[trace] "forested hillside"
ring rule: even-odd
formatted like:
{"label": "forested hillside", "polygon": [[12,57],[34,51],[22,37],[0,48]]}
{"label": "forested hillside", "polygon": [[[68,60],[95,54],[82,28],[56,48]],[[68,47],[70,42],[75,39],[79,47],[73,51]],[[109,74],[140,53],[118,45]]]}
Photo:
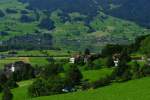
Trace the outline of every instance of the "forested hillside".
{"label": "forested hillside", "polygon": [[[135,2],[127,0],[122,1],[120,0],[86,0],[86,2],[83,0],[75,0],[77,1],[71,0],[34,0],[0,0],[0,44],[4,45],[7,42],[11,39],[19,39],[15,36],[26,37],[26,34],[33,34],[35,33],[40,35],[43,34],[49,34],[52,36],[51,41],[52,44],[49,44],[49,47],[59,48],[59,49],[82,50],[86,48],[93,48],[93,50],[99,50],[103,46],[109,43],[114,44],[126,44],[130,43],[134,41],[135,37],[142,35],[149,34],[150,31],[144,27],[139,25],[148,25],[148,18],[144,17],[146,16],[148,17],[148,13],[145,12],[148,8],[143,8],[148,6],[148,2],[147,0]],[[143,4],[143,2],[147,4],[144,6],[139,6]],[[140,7],[140,8],[136,8],[136,4]],[[142,11],[139,13],[138,9]],[[145,18],[144,19],[143,22],[141,18]],[[144,13],[142,10],[144,9]],[[132,14],[129,12],[133,12]]]}
{"label": "forested hillside", "polygon": [[65,12],[78,12],[86,14],[90,16],[92,16],[96,15],[99,10],[99,9],[104,11],[111,15],[121,18],[137,22],[139,24],[149,27],[150,20],[149,19],[150,15],[149,13],[150,1],[148,0],[112,0],[86,0],[86,3],[85,0],[49,0],[42,0],[44,1],[38,0],[21,0],[19,1],[25,2],[29,2],[29,8],[32,9],[38,8],[39,9],[46,9],[50,11],[55,11],[53,10],[59,9],[63,10]]}

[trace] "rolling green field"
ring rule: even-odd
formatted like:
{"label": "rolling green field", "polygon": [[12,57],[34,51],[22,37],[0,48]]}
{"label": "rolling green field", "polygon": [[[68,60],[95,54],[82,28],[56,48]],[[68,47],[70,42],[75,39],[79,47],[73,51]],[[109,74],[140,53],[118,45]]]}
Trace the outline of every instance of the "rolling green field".
{"label": "rolling green field", "polygon": [[[28,63],[29,63],[33,66],[40,65],[38,66],[43,66],[49,64],[48,59],[47,61],[47,57],[8,57],[10,58],[1,59],[0,62],[0,69],[4,67],[4,65],[11,63],[13,63],[17,61],[22,61]],[[65,59],[69,59],[68,58],[64,57],[54,57],[55,60]]]}
{"label": "rolling green field", "polygon": [[[0,59],[0,68],[4,68],[2,67],[6,64],[12,63],[18,61],[23,61],[27,63],[31,63],[31,65],[36,66],[34,65],[38,65],[42,66],[48,64],[48,60],[47,59],[46,61],[47,57],[41,57],[44,56],[50,56],[54,58],[56,60],[65,59],[69,59],[67,58],[71,55],[68,53],[66,52],[68,51],[61,51],[49,50],[45,50],[41,51],[37,50],[27,51],[22,50],[18,51],[15,52],[17,52],[16,56],[21,56],[19,57],[8,57],[4,59]],[[0,54],[2,54],[6,55],[10,52],[8,51],[4,52],[0,52]],[[73,54],[76,52],[71,52],[71,54]],[[34,57],[29,57],[31,56],[36,56]],[[35,57],[38,56],[40,57]]]}
{"label": "rolling green field", "polygon": [[4,67],[5,64],[14,63],[12,62],[20,61],[20,59],[16,57],[10,57],[12,58],[1,59],[0,62],[0,69]]}
{"label": "rolling green field", "polygon": [[94,90],[85,91],[85,92],[83,91],[74,93],[59,95],[43,97],[35,98],[31,100],[149,100],[150,98],[150,92],[149,90],[150,86],[149,81],[150,83],[150,78],[148,77],[145,78],[137,80],[133,80],[125,83],[116,83],[109,86],[108,86]]}
{"label": "rolling green field", "polygon": [[40,65],[40,66],[48,64],[48,60],[47,62],[46,58],[42,57],[9,57],[11,58],[7,58],[0,60],[0,68],[1,68],[5,67],[3,66],[10,63],[13,63],[17,61],[22,61],[27,63],[31,63],[31,65],[35,66],[36,65]]}
{"label": "rolling green field", "polygon": [[[147,78],[144,78],[123,83],[115,83],[109,86],[108,86],[93,90],[93,89],[86,91],[80,91],[73,93],[50,96],[42,97],[37,98],[29,99],[27,95],[27,88],[30,83],[31,85],[32,80],[28,81],[21,82],[19,85],[20,85],[20,87],[16,89],[13,89],[12,91],[14,95],[14,100],[149,100],[150,98],[150,90],[149,92],[150,84],[150,79],[149,77],[145,77]],[[25,84],[27,85],[24,85]]]}
{"label": "rolling green field", "polygon": [[[14,95],[14,100],[28,100],[29,98],[27,94],[27,90],[29,85],[32,84],[33,80],[29,80],[27,81],[23,81],[18,83],[19,87],[15,89],[12,90],[12,92]],[[89,71],[84,71],[82,72],[83,74],[84,79],[87,79],[92,82],[93,81],[95,81],[99,79],[100,78],[106,77],[105,76],[110,74],[112,70],[107,68],[104,68],[104,69]]]}
{"label": "rolling green field", "polygon": [[98,70],[94,70],[84,71],[82,72],[84,79],[87,79],[91,82],[95,81],[101,78],[103,78],[108,75],[110,75],[110,74],[112,71],[112,69],[106,68]]}
{"label": "rolling green field", "polygon": [[[37,50],[32,50],[28,51],[24,50],[17,50],[19,51],[14,51],[18,53],[15,55],[20,56],[45,56],[45,54],[49,56],[65,56],[63,55],[68,56],[69,56],[69,53],[67,51],[63,50],[64,51],[58,50],[41,50],[43,51]],[[6,51],[4,52],[0,52],[0,54],[7,54],[12,51]],[[71,52],[71,54],[75,53],[76,52]]]}

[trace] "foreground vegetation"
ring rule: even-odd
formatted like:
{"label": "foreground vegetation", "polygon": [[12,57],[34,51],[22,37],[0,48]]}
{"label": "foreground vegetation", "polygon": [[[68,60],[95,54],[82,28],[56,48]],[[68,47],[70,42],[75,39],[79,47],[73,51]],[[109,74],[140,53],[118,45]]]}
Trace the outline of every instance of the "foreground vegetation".
{"label": "foreground vegetation", "polygon": [[73,93],[65,94],[61,95],[51,96],[35,98],[32,100],[51,100],[49,99],[56,100],[92,100],[90,99],[98,100],[102,99],[103,100],[149,100],[150,96],[146,94],[148,94],[150,93],[149,90],[149,85],[150,79],[148,76],[147,78],[143,78],[138,80],[133,80],[128,82],[122,83],[116,83],[109,86],[104,87],[94,90],[85,91]]}
{"label": "foreground vegetation", "polygon": [[[34,98],[31,100],[51,100],[49,99],[56,100],[90,100],[92,99],[97,100],[101,99],[106,100],[128,100],[149,100],[150,96],[146,94],[149,94],[149,87],[150,79],[149,77],[145,77],[147,78],[144,78],[123,83],[115,83],[109,86],[108,86],[93,90],[83,91],[73,93],[65,94],[50,96]],[[14,100],[27,100],[28,96],[26,95],[28,86],[22,86],[20,87],[12,90],[12,91],[14,95]],[[30,82],[29,83],[30,85]]]}

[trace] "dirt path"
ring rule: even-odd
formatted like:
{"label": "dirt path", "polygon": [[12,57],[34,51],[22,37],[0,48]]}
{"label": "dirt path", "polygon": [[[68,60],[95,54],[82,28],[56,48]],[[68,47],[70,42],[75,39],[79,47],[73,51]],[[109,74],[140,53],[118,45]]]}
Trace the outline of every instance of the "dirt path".
{"label": "dirt path", "polygon": [[27,63],[30,63],[30,61],[28,57],[19,57],[20,60]]}

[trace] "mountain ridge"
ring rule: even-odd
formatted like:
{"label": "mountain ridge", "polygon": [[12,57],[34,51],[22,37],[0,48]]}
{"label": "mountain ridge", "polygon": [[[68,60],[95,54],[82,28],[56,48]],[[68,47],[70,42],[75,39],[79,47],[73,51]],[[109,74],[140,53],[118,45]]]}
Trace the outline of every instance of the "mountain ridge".
{"label": "mountain ridge", "polygon": [[[76,50],[78,49],[82,50],[86,48],[90,48],[99,50],[103,46],[110,43],[113,44],[125,44],[133,42],[136,37],[142,35],[150,34],[150,31],[133,21],[123,19],[118,17],[115,17],[109,12],[118,9],[130,1],[128,0],[123,1],[119,0],[89,0],[85,2],[84,0],[76,0],[75,4],[73,0],[67,0],[63,3],[59,2],[65,0],[46,0],[42,1],[34,0],[19,0],[20,2],[17,0],[8,0],[0,4],[0,16],[1,14],[0,21],[0,41],[7,43],[7,41],[12,40],[19,39],[15,37],[26,37],[26,35],[34,34],[34,33],[39,34],[50,34],[52,37],[52,44],[50,46],[57,48],[64,49],[64,48]],[[40,9],[37,9],[38,5],[41,5]],[[72,5],[68,5],[68,2],[72,3]],[[49,8],[44,6],[46,4]],[[85,4],[84,6],[81,4]],[[43,8],[46,7],[48,9]],[[34,35],[32,35],[34,39]],[[28,43],[28,41],[25,42]],[[35,6],[30,6],[33,5]]]}

